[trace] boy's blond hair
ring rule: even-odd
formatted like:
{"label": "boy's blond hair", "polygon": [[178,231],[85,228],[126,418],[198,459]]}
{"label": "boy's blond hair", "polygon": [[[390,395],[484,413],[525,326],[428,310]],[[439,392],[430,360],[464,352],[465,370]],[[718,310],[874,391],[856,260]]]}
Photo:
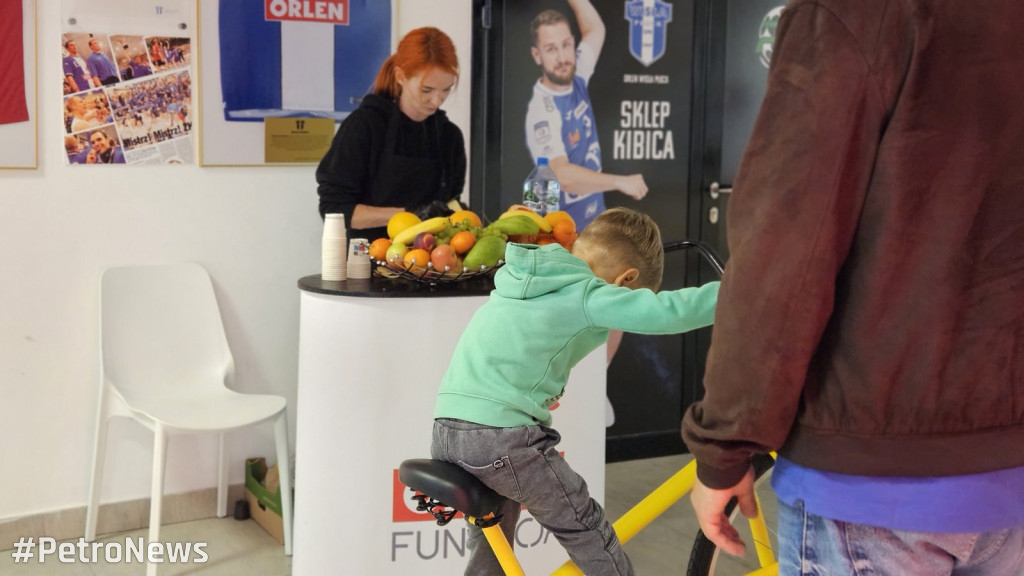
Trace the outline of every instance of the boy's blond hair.
{"label": "boy's blond hair", "polygon": [[639,286],[655,291],[659,290],[662,282],[664,262],[664,250],[658,225],[648,215],[626,208],[619,207],[606,210],[590,223],[580,234],[577,241],[588,247],[599,247],[606,250],[609,258],[638,269],[639,273],[638,282]]}

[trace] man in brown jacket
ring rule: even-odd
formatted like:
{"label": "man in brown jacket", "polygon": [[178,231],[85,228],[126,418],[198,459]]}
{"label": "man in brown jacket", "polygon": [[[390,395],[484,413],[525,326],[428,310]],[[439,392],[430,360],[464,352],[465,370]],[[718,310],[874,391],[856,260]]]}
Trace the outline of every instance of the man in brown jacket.
{"label": "man in brown jacket", "polygon": [[1024,1],[998,0],[970,3],[954,0],[792,0],[780,20],[765,100],[735,183],[727,227],[731,257],[721,287],[705,377],[706,396],[683,416],[683,438],[697,459],[699,482],[691,497],[704,532],[725,551],[738,555],[744,547],[722,513],[726,501],[736,495],[745,514],[754,511],[749,455],[778,449],[780,457],[772,481],[780,500],[779,534],[782,573],[852,574],[857,569],[879,574],[1020,574],[1024,560],[1024,28]]}

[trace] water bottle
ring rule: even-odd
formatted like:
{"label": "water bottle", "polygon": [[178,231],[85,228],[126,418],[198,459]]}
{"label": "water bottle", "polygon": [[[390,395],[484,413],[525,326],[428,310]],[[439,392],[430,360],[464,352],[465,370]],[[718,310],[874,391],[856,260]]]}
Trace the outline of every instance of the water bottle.
{"label": "water bottle", "polygon": [[541,215],[560,210],[560,186],[554,171],[550,168],[547,157],[538,157],[537,165],[530,173],[524,182],[523,191],[523,204]]}

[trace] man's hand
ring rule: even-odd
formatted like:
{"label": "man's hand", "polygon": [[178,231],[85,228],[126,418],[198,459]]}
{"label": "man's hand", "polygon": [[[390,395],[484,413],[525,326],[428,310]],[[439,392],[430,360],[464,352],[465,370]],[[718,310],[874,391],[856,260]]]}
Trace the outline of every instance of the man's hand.
{"label": "man's hand", "polygon": [[739,483],[727,489],[714,489],[706,487],[699,479],[695,482],[691,495],[691,501],[701,528],[707,538],[722,550],[734,556],[743,556],[746,544],[741,540],[737,531],[730,523],[724,512],[726,506],[733,496],[737,497],[740,510],[747,518],[754,518],[757,514],[757,505],[754,494],[754,472],[752,467]]}
{"label": "man's hand", "polygon": [[645,182],[642,174],[619,176],[616,185],[616,189],[629,196],[637,200],[641,199],[648,193],[648,188]]}

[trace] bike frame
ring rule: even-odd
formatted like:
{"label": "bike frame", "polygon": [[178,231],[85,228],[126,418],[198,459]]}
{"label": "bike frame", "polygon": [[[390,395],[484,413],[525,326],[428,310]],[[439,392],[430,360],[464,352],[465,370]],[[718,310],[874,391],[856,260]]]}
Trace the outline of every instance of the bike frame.
{"label": "bike frame", "polygon": [[[658,487],[631,509],[613,523],[613,527],[622,545],[627,542],[685,495],[691,491],[696,481],[696,460],[693,460]],[[748,519],[760,567],[746,576],[769,576],[778,574],[778,565],[769,543],[767,524],[762,514],[759,500],[757,517]],[[583,574],[570,559],[550,576],[577,576]]]}

